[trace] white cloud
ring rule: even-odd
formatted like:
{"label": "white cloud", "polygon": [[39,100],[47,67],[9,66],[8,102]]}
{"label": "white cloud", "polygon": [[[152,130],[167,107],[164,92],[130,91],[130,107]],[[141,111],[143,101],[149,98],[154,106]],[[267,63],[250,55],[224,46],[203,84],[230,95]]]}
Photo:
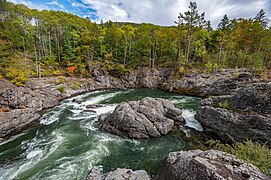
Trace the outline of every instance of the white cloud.
{"label": "white cloud", "polygon": [[63,10],[65,10],[65,7],[61,4],[60,4],[56,1],[51,1],[53,2],[49,2],[45,4],[51,5],[55,5],[59,7]]}
{"label": "white cloud", "polygon": [[49,7],[45,5],[40,4],[31,2],[32,1],[22,0],[8,0],[11,2],[17,4],[23,4],[28,7],[32,9],[42,10],[47,9],[49,9]]}
{"label": "white cloud", "polygon": [[[76,0],[67,0],[73,9],[70,12],[84,17],[95,14],[98,18],[94,21],[100,22],[101,18],[105,21],[111,20],[114,21],[127,21],[140,23],[144,22],[167,26],[174,25],[174,21],[177,20],[179,13],[187,11],[190,0],[125,0],[81,0],[82,3]],[[265,10],[267,17],[271,18],[271,5],[270,0],[195,0],[198,5],[199,13],[205,12],[206,18],[207,20],[211,20],[213,27],[217,27],[217,25],[226,13],[230,19],[242,17],[245,18],[253,18],[261,9]],[[17,4],[24,4],[30,8],[41,10],[46,9],[61,10],[69,12],[62,4],[58,3],[63,1],[52,0],[52,1],[45,4],[30,2],[33,0],[8,0]],[[90,8],[95,10],[94,12],[90,10],[88,11]]]}
{"label": "white cloud", "polygon": [[[109,20],[116,21],[146,22],[148,22],[160,25],[174,25],[174,21],[177,20],[178,13],[187,11],[190,0],[146,0],[142,1],[136,0],[105,0],[101,1],[99,0],[82,0],[85,4],[89,5],[96,10],[96,14],[99,18],[105,21]],[[269,9],[265,9],[265,8],[269,6],[270,0],[205,0],[197,0],[198,8],[200,12],[205,12],[206,16],[206,19],[211,20],[214,27],[216,27],[219,22],[226,13],[230,18],[237,18],[241,17],[248,18],[252,18],[263,8],[267,13]],[[271,16],[270,13],[266,15]]]}

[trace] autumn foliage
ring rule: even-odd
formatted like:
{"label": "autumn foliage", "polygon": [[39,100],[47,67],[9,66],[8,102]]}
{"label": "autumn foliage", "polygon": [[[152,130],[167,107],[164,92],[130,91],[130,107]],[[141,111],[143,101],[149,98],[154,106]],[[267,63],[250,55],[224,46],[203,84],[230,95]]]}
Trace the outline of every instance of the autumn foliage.
{"label": "autumn foliage", "polygon": [[76,68],[76,66],[69,66],[68,68],[67,66],[67,71],[69,76],[73,76],[74,74],[74,72]]}

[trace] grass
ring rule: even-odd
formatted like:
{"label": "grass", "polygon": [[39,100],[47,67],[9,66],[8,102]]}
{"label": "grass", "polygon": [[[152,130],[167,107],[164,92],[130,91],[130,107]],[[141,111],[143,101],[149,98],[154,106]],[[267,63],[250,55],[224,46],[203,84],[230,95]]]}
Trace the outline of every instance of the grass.
{"label": "grass", "polygon": [[227,144],[224,144],[217,140],[216,141],[212,140],[211,140],[206,143],[208,144],[210,148],[226,152],[232,154],[241,159],[256,166],[257,167],[264,173],[269,176],[271,176],[271,149],[269,149],[266,145],[262,145],[258,143],[254,143],[250,140],[247,140],[243,142],[235,142],[235,143],[231,145]]}

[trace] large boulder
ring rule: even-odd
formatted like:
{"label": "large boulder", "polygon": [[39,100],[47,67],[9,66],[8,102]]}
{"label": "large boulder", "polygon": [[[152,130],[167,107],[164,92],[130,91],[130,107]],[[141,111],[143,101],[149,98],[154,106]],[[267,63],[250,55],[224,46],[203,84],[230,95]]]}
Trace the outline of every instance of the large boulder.
{"label": "large boulder", "polygon": [[162,165],[158,173],[153,180],[211,180],[209,179],[218,180],[229,180],[227,179],[241,180],[245,179],[252,180],[256,179],[259,180],[266,180],[271,179],[265,175],[256,167],[243,161],[238,159],[234,156],[221,151],[211,150],[206,151],[196,150],[190,151],[172,152],[167,156]]}
{"label": "large boulder", "polygon": [[250,84],[244,87],[239,89],[236,93],[230,96],[226,96],[212,97],[205,99],[201,101],[201,105],[198,109],[196,114],[196,118],[206,129],[210,129],[218,135],[223,141],[229,142],[233,139],[242,141],[248,139],[265,143],[271,148],[271,114],[270,116],[271,108],[271,83],[258,83],[256,84]]}
{"label": "large boulder", "polygon": [[110,172],[104,175],[101,171],[99,167],[95,166],[94,166],[87,177],[86,180],[150,180],[150,178],[146,171],[144,170],[138,170],[134,171],[130,169],[118,168],[114,171],[110,171]]}
{"label": "large boulder", "polygon": [[100,130],[110,132],[124,137],[137,138],[146,138],[159,137],[168,133],[172,128],[175,122],[180,125],[180,124],[184,124],[184,120],[182,116],[181,117],[182,111],[179,109],[175,108],[173,104],[170,101],[158,98],[152,98],[148,97],[138,101],[124,102],[117,106],[114,111],[110,114],[104,114],[99,116],[99,126]]}

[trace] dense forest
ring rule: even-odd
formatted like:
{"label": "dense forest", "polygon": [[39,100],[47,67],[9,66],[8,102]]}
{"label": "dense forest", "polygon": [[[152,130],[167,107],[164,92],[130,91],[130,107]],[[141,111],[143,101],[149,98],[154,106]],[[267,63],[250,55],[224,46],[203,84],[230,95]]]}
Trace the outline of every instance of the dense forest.
{"label": "dense forest", "polygon": [[230,20],[226,14],[221,20],[216,30],[211,27],[211,22],[205,19],[205,14],[198,11],[196,2],[191,2],[186,12],[176,15],[176,26],[166,27],[149,24],[139,24],[120,22],[104,22],[96,23],[87,18],[82,18],[65,12],[44,10],[40,11],[32,9],[20,4],[16,5],[5,0],[0,0],[0,75],[21,86],[28,77],[57,76],[61,75],[78,76],[87,76],[94,67],[99,67],[109,71],[117,70],[122,73],[126,73],[139,66],[147,66],[151,68],[162,67],[173,67],[182,72],[194,68],[209,72],[221,68],[245,68],[261,70],[265,70],[271,67],[271,30],[263,9],[254,18],[248,19],[239,18]]}

